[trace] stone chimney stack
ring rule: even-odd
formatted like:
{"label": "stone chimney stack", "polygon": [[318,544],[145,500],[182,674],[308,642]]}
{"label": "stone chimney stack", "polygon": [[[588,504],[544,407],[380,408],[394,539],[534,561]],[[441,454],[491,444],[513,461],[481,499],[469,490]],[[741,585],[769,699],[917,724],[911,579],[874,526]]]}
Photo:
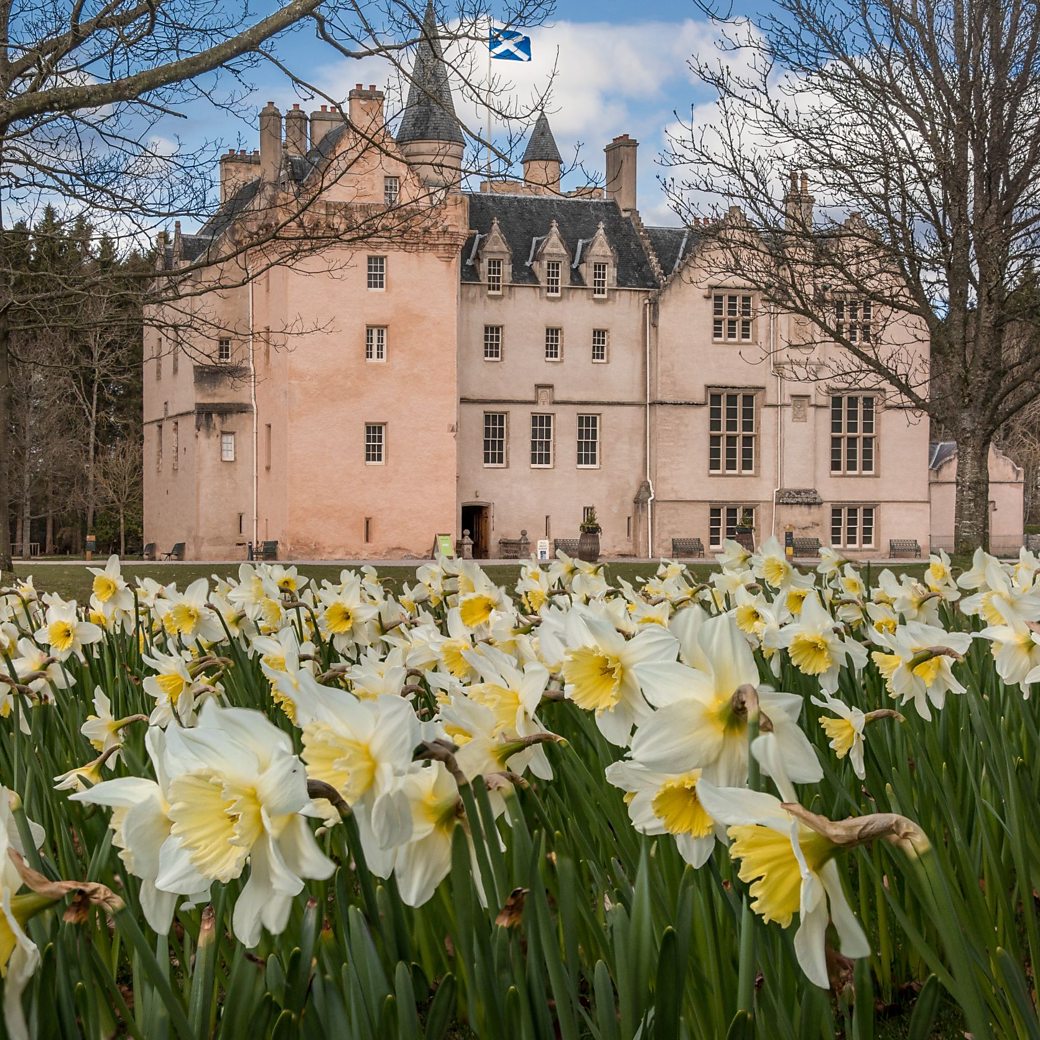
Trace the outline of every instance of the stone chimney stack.
{"label": "stone chimney stack", "polygon": [[285,116],[285,149],[287,154],[297,156],[305,155],[308,150],[308,141],[309,123],[306,113],[301,110],[299,104],[294,104]]}
{"label": "stone chimney stack", "polygon": [[383,108],[384,94],[371,84],[366,90],[359,82],[348,94],[348,115],[351,125],[362,134],[370,136],[376,134],[384,127],[385,119]]}
{"label": "stone chimney stack", "polygon": [[325,105],[321,105],[319,110],[314,110],[310,117],[311,139],[311,147],[317,147],[328,132],[341,122],[341,118],[339,112]]}
{"label": "stone chimney stack", "polygon": [[792,170],[790,174],[790,188],[784,199],[787,229],[791,231],[807,231],[812,228],[814,216],[814,199],[809,193],[809,181],[806,173]]}
{"label": "stone chimney stack", "polygon": [[273,102],[269,102],[261,111],[259,119],[260,129],[260,170],[262,184],[266,187],[272,187],[277,185],[280,177],[282,161],[282,117],[280,111]]}
{"label": "stone chimney stack", "polygon": [[227,202],[243,185],[256,178],[259,174],[260,156],[258,151],[248,152],[244,150],[236,151],[231,149],[220,158],[220,204]]}
{"label": "stone chimney stack", "polygon": [[636,166],[638,142],[630,138],[627,133],[614,138],[605,149],[606,170],[605,168],[607,196],[615,200],[622,212],[631,212],[637,209],[637,170]]}

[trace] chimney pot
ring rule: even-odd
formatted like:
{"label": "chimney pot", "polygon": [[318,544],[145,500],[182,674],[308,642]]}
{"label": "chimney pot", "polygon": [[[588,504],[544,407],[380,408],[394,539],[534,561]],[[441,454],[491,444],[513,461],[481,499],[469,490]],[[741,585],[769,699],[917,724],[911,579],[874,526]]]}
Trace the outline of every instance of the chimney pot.
{"label": "chimney pot", "polygon": [[355,84],[355,89],[360,90],[362,89],[362,82],[361,84],[360,82]]}
{"label": "chimney pot", "polygon": [[377,89],[375,84],[370,84],[368,89],[372,91],[374,91]]}
{"label": "chimney pot", "polygon": [[320,110],[323,112],[327,111],[327,106],[323,104],[323,105],[320,106]]}

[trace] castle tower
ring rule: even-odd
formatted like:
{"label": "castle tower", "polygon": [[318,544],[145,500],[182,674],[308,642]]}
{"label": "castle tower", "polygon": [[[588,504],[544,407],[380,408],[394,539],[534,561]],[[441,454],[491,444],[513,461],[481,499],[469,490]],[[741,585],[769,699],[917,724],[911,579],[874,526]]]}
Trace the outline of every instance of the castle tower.
{"label": "castle tower", "polygon": [[544,111],[538,117],[522,158],[525,182],[543,187],[553,192],[559,192],[561,176],[562,159]]}
{"label": "castle tower", "polygon": [[407,102],[396,137],[397,142],[408,161],[429,187],[447,187],[458,190],[465,139],[455,111],[432,0],[425,10],[422,32],[410,81]]}

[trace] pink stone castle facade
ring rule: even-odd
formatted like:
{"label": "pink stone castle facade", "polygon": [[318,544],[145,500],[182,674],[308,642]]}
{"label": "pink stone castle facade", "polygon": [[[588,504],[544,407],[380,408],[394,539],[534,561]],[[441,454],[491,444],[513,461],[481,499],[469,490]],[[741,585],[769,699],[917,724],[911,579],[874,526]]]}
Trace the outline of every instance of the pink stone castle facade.
{"label": "pink stone castle facade", "polygon": [[[282,559],[428,557],[437,534],[472,534],[475,557],[499,556],[499,539],[574,539],[588,510],[597,512],[604,556],[672,556],[674,539],[699,539],[708,554],[747,519],[759,540],[788,533],[841,547],[851,556],[887,556],[890,539],[915,539],[924,551],[953,531],[948,456],[931,472],[927,423],[878,390],[851,391],[804,379],[799,329],[788,315],[771,311],[748,287],[714,277],[696,228],[645,228],[638,213],[635,141],[623,134],[605,148],[605,190],[560,193],[561,158],[544,115],[537,123],[524,156],[524,180],[491,182],[470,193],[460,185],[463,143],[432,22],[418,52],[408,104],[395,133],[383,123],[383,95],[373,87],[350,91],[346,122],[336,111],[262,110],[258,153],[230,153],[221,160],[221,208],[198,234],[163,242],[167,271],[191,271],[215,244],[225,256],[238,230],[306,209],[292,229],[309,248],[280,245],[243,251],[214,271],[184,274],[184,303],[155,314],[144,343],[145,540],[162,552],[183,541],[187,559],[243,559],[247,543],[277,542]],[[1009,539],[1021,538],[1021,477],[1010,468],[1000,490]],[[924,353],[929,345],[916,328],[889,325],[885,333]],[[811,205],[805,184],[793,186],[788,205]],[[816,346],[814,360],[826,366],[827,349]]]}

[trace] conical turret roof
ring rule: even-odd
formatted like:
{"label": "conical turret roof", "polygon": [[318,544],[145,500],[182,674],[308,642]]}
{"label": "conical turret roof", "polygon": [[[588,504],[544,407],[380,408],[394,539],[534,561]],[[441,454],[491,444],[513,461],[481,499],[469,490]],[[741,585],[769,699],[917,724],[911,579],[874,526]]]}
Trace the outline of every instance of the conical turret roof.
{"label": "conical turret roof", "polygon": [[436,141],[464,143],[464,136],[455,112],[446,66],[443,57],[434,7],[431,0],[427,5],[422,26],[422,36],[418,45],[409,87],[407,102],[396,137],[399,143],[418,141]]}
{"label": "conical turret roof", "polygon": [[562,164],[562,159],[546,116],[543,110],[538,117],[522,158],[522,162],[535,161],[552,161]]}

